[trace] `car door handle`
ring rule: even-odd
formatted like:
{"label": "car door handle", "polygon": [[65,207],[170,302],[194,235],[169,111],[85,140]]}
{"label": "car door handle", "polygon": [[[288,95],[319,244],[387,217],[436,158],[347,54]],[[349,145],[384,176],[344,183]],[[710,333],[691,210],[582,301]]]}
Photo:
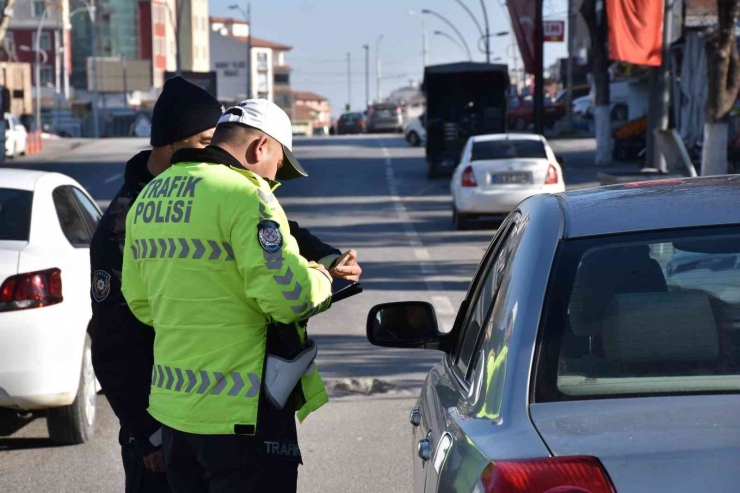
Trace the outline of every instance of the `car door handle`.
{"label": "car door handle", "polygon": [[432,445],[429,439],[423,439],[418,442],[417,451],[418,455],[423,461],[427,461],[431,457],[432,451]]}
{"label": "car door handle", "polygon": [[415,427],[417,427],[421,424],[422,415],[421,411],[419,409],[415,409],[411,411],[409,420],[411,424]]}

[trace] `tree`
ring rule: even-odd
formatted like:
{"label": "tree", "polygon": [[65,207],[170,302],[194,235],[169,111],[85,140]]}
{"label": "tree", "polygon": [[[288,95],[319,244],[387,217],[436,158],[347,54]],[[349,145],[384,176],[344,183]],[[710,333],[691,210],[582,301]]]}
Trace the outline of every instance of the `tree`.
{"label": "tree", "polygon": [[610,108],[610,87],[608,41],[608,34],[606,1],[599,13],[596,8],[597,0],[584,0],[580,10],[589,31],[590,40],[589,59],[592,64],[592,77],[595,90],[594,113],[594,121],[597,144],[596,165],[601,166],[610,164],[612,160],[612,142]]}
{"label": "tree", "polygon": [[707,100],[705,114],[704,137],[702,159],[702,175],[726,174],[728,170],[727,152],[728,142],[728,115],[734,106],[740,89],[740,67],[738,63],[738,49],[734,31],[740,10],[740,0],[717,0],[718,22],[717,28],[709,32],[705,44],[707,63]]}

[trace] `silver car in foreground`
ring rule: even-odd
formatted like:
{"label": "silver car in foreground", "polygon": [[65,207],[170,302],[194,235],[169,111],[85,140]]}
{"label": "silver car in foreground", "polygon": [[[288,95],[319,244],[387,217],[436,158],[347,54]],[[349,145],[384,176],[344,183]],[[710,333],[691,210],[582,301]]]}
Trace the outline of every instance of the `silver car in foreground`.
{"label": "silver car in foreground", "polygon": [[740,492],[740,265],[733,255],[740,254],[740,176],[647,182],[528,198],[509,215],[496,234],[477,271],[450,333],[440,334],[432,306],[421,301],[378,305],[368,316],[368,339],[378,346],[432,348],[445,352],[443,359],[427,375],[418,404],[411,414],[415,448],[414,483],[416,492],[537,493]]}

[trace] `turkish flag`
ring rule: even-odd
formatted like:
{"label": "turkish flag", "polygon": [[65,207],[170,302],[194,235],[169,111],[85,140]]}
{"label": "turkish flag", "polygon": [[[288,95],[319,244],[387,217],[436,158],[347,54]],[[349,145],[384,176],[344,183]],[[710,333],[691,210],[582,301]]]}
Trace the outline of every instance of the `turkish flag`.
{"label": "turkish flag", "polygon": [[664,0],[606,0],[607,13],[609,32],[609,56],[611,60],[628,62],[639,65],[660,66],[662,62]]}
{"label": "turkish flag", "polygon": [[534,24],[536,5],[535,1],[543,1],[541,0],[507,0],[506,3],[511,19],[512,26],[517,39],[517,43],[522,57],[525,71],[531,74],[535,72],[535,22]]}

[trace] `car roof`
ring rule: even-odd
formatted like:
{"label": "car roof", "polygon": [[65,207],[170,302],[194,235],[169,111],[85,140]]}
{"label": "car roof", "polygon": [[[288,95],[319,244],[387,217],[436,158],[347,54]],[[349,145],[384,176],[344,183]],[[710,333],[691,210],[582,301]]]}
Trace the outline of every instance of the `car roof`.
{"label": "car roof", "polygon": [[501,140],[527,140],[544,142],[546,139],[542,136],[537,134],[523,133],[500,133],[496,134],[479,135],[472,137],[473,142],[500,141]]}
{"label": "car roof", "polygon": [[42,177],[53,173],[32,170],[7,168],[9,169],[0,169],[0,188],[7,188],[31,191],[35,189],[36,182]]}
{"label": "car roof", "polygon": [[564,238],[574,238],[633,232],[708,226],[740,225],[740,175],[656,180],[588,189],[562,193],[555,196],[559,201],[565,218]]}

